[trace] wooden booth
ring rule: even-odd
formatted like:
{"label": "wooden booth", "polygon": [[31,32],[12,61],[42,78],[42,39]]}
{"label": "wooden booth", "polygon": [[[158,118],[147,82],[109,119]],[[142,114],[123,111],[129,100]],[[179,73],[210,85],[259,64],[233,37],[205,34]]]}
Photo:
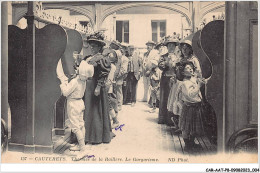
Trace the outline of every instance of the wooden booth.
{"label": "wooden booth", "polygon": [[[85,33],[75,27],[74,29],[66,27],[60,25],[60,20],[57,25],[50,22],[39,17],[39,11],[35,11],[40,6],[35,2],[28,2],[28,11],[25,17],[27,20],[27,28],[21,29],[13,25],[8,25],[8,100],[12,114],[11,119],[11,129],[12,135],[9,144],[9,150],[34,153],[35,152],[53,153],[53,139],[56,135],[60,135],[64,134],[65,110],[65,97],[61,95],[60,86],[60,82],[57,77],[56,70],[58,62],[61,59],[63,70],[65,74],[68,78],[75,73],[73,53],[75,51],[79,53],[82,51],[83,43],[82,37]],[[44,28],[38,29],[35,24],[36,21],[44,24]]]}

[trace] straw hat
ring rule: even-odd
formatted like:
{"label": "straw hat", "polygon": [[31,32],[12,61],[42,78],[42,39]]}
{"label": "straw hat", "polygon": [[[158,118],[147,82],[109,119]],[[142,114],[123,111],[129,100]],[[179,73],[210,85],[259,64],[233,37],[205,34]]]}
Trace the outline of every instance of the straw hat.
{"label": "straw hat", "polygon": [[186,37],[180,41],[180,46],[184,46],[182,45],[187,44],[191,46],[192,48],[192,41],[194,34],[190,34],[190,35]]}
{"label": "straw hat", "polygon": [[152,45],[156,45],[156,43],[155,42],[150,40],[150,41],[147,42],[146,45],[150,45],[148,44]]}
{"label": "straw hat", "polygon": [[122,47],[118,41],[113,40],[110,44],[110,47],[113,49],[117,50],[121,48]]}

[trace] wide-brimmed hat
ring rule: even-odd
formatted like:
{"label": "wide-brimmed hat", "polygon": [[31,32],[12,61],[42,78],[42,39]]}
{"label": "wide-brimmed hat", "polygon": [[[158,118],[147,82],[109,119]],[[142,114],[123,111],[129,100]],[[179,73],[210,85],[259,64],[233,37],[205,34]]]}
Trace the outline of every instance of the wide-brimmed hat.
{"label": "wide-brimmed hat", "polygon": [[164,43],[162,42],[158,42],[154,48],[158,50],[160,47],[160,46],[164,46]]}
{"label": "wide-brimmed hat", "polygon": [[[120,42],[113,40],[110,44],[110,46],[112,49],[116,49],[117,50],[121,48],[122,47],[120,43]],[[112,46],[113,47],[111,47],[111,46]],[[114,47],[116,48],[113,48]]]}
{"label": "wide-brimmed hat", "polygon": [[147,45],[152,44],[150,45],[155,45],[157,44],[153,41],[149,41],[145,44]]}
{"label": "wide-brimmed hat", "polygon": [[99,32],[95,32],[95,33],[88,36],[87,37],[87,42],[89,43],[93,42],[97,42],[101,44],[103,46],[107,45],[106,44],[105,40],[104,42],[104,37],[103,33]]}
{"label": "wide-brimmed hat", "polygon": [[186,37],[180,41],[180,47],[184,45],[185,44],[186,44],[192,47],[192,41],[194,34],[190,34],[190,35]]}
{"label": "wide-brimmed hat", "polygon": [[160,41],[158,42],[154,48],[158,50],[160,47],[160,46],[164,46],[165,45],[166,37],[164,37],[166,36],[162,37]]}
{"label": "wide-brimmed hat", "polygon": [[166,46],[170,43],[175,43],[177,46],[179,44],[179,40],[177,36],[178,35],[173,35],[175,36],[169,36],[165,38],[165,39],[164,45]]}

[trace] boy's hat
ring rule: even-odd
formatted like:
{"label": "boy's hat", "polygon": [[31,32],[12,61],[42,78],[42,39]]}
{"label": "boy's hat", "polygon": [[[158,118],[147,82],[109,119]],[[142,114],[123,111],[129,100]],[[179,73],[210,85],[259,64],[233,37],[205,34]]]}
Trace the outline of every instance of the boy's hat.
{"label": "boy's hat", "polygon": [[155,45],[157,44],[153,41],[149,40],[146,44],[147,45],[151,44],[149,45]]}
{"label": "boy's hat", "polygon": [[122,47],[120,43],[117,41],[113,40],[110,44],[110,47],[113,49],[117,50],[121,48]]}
{"label": "boy's hat", "polygon": [[86,78],[93,77],[94,73],[94,66],[89,64],[84,60],[82,61],[81,62],[79,66],[79,74],[83,76],[84,76],[88,77]]}

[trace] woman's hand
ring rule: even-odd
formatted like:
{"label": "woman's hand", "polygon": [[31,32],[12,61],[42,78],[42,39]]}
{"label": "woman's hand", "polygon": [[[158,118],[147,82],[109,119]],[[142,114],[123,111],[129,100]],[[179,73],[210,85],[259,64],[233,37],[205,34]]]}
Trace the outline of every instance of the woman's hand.
{"label": "woman's hand", "polygon": [[172,83],[176,83],[177,81],[176,76],[174,76],[170,78],[170,82]]}
{"label": "woman's hand", "polygon": [[99,96],[100,94],[100,89],[101,89],[99,85],[95,88],[94,94],[96,95],[94,96]]}
{"label": "woman's hand", "polygon": [[98,62],[92,61],[87,62],[91,65],[93,65],[95,68],[98,64],[96,63]]}
{"label": "woman's hand", "polygon": [[205,79],[206,78],[198,78],[197,81],[200,86],[201,86],[207,83]]}

